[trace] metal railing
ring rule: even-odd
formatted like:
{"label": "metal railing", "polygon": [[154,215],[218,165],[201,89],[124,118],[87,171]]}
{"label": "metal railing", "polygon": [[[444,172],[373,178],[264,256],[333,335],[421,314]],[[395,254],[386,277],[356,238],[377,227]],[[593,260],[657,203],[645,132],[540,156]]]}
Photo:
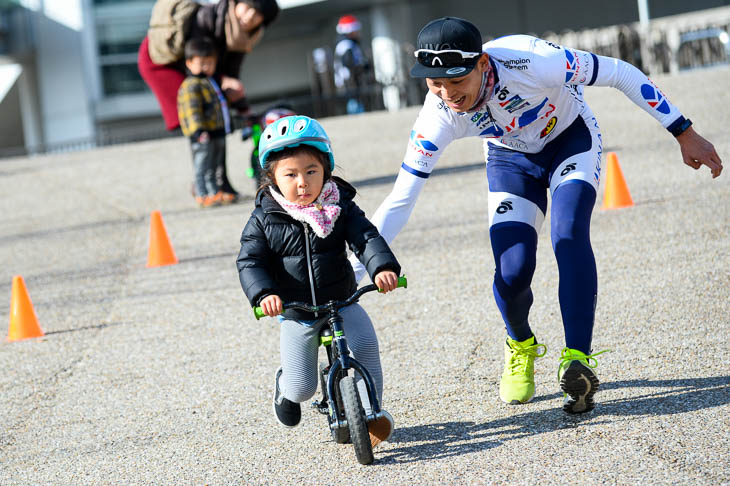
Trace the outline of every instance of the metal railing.
{"label": "metal railing", "polygon": [[716,65],[730,62],[730,44],[727,37],[730,32],[730,7],[721,7],[689,13],[653,19],[645,32],[639,23],[576,31],[552,32],[545,33],[542,37],[556,43],[622,59],[635,65],[648,74],[675,73],[679,70]]}

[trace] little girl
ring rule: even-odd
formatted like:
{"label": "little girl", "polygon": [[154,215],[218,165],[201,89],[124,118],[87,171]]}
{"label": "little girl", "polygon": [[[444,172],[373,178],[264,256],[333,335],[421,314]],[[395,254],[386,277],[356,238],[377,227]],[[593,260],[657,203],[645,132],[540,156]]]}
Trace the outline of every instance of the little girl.
{"label": "little girl", "polygon": [[[259,145],[260,163],[264,175],[263,184],[256,197],[255,208],[243,231],[237,265],[242,288],[252,306],[260,306],[269,317],[279,315],[281,365],[275,375],[273,407],[277,420],[286,427],[297,427],[301,418],[300,403],[309,400],[317,391],[319,331],[325,322],[313,314],[293,309],[282,312],[282,302],[299,301],[315,305],[348,298],[358,287],[346,253],[346,245],[365,266],[374,283],[385,293],[396,288],[400,266],[387,244],[353,200],[356,190],[342,179],[332,176],[334,161],[329,137],[317,121],[305,116],[289,116],[269,125],[262,134]],[[383,381],[377,337],[367,313],[356,303],[340,310],[352,355],[372,374],[379,400],[382,396]],[[393,418],[384,410],[383,417],[368,424],[373,446],[389,438],[393,429]],[[370,412],[369,399],[361,400],[366,412]]]}

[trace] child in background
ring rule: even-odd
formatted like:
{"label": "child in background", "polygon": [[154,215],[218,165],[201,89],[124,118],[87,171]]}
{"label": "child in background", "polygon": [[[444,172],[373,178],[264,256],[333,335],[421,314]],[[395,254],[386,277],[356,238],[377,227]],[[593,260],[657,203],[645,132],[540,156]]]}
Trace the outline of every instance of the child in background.
{"label": "child in background", "polygon": [[[332,174],[334,162],[329,139],[319,122],[305,116],[288,116],[269,125],[262,134],[259,149],[264,182],[256,197],[255,208],[243,232],[237,264],[242,288],[252,306],[260,306],[269,317],[279,315],[281,366],[275,374],[273,408],[277,420],[286,427],[297,427],[301,418],[300,403],[309,400],[317,391],[319,331],[325,322],[313,314],[293,309],[282,312],[282,302],[299,301],[317,305],[332,300],[344,300],[356,290],[357,286],[346,252],[347,245],[364,264],[374,283],[385,293],[396,288],[400,266],[387,244],[353,200],[356,192],[350,184]],[[369,317],[358,303],[340,310],[352,354],[371,374],[380,400],[382,396],[383,380],[377,337]],[[373,446],[389,438],[393,429],[393,418],[383,410],[383,417],[368,424]],[[369,399],[363,397],[364,384],[360,383],[361,402],[366,413],[371,413]]]}
{"label": "child in background", "polygon": [[190,139],[194,170],[195,200],[202,209],[233,202],[232,195],[223,194],[216,178],[216,170],[225,162],[226,141],[224,136],[231,131],[227,102],[217,82],[213,77],[217,61],[217,56],[214,44],[208,38],[193,38],[185,44],[185,64],[190,74],[183,82],[179,89],[177,98],[178,114],[183,134]]}

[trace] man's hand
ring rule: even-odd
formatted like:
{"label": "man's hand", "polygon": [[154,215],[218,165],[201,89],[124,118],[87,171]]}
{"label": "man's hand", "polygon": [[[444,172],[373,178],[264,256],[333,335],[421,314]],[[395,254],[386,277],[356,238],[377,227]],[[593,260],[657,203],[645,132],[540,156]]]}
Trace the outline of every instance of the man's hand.
{"label": "man's hand", "polygon": [[269,295],[260,302],[260,306],[266,315],[272,317],[281,314],[283,309],[282,299],[277,295]]}
{"label": "man's hand", "polygon": [[392,271],[386,270],[378,273],[374,278],[374,282],[381,292],[382,291],[384,294],[397,288],[398,282],[398,278],[397,274]]}
{"label": "man's hand", "polygon": [[226,76],[222,76],[221,85],[221,90],[225,93],[226,97],[229,102],[233,103],[241,99],[245,96],[245,90],[242,82],[238,79]]}
{"label": "man's hand", "polygon": [[684,163],[697,170],[704,164],[711,170],[713,179],[717,177],[721,174],[723,168],[722,162],[713,145],[701,136],[691,127],[675,138],[679,143]]}

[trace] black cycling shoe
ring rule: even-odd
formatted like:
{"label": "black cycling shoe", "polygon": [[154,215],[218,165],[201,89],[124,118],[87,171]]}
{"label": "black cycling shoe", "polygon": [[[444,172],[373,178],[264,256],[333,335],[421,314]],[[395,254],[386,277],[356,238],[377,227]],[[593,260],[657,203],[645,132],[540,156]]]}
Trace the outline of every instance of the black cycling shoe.
{"label": "black cycling shoe", "polygon": [[296,427],[300,423],[301,417],[301,408],[300,404],[291,401],[287,399],[281,394],[278,383],[283,368],[279,367],[276,372],[275,377],[275,388],[273,398],[273,409],[275,417],[280,424],[288,428]]}

